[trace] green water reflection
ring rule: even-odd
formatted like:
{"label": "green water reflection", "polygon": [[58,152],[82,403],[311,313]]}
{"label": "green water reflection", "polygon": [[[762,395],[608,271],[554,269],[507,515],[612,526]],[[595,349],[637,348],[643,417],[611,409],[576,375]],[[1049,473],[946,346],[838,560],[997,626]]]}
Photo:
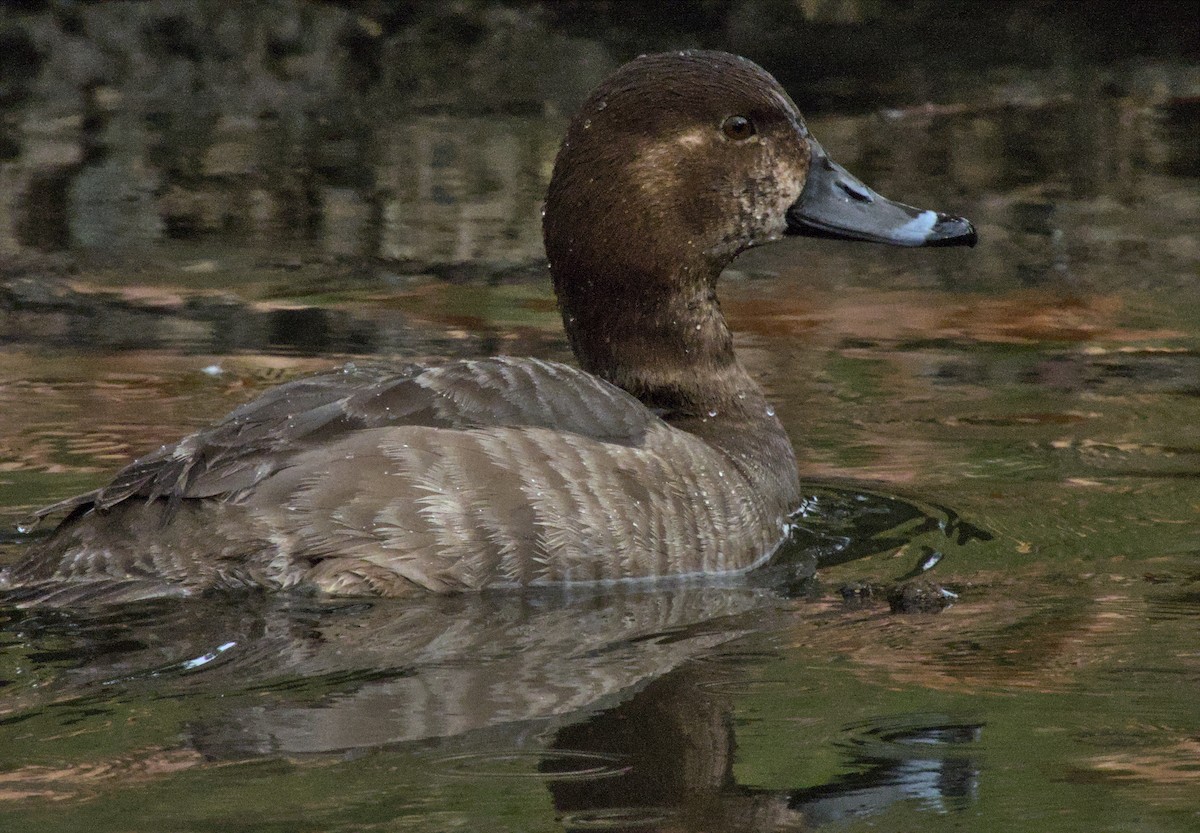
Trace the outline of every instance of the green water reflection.
{"label": "green water reflection", "polygon": [[[897,253],[828,242],[791,242],[746,254],[725,277],[721,294],[744,360],[768,389],[795,443],[811,499],[798,521],[805,557],[821,557],[816,577],[773,586],[689,587],[616,597],[446,599],[400,607],[241,598],[77,614],[0,611],[0,828],[18,830],[902,830],[1192,831],[1200,822],[1200,212],[1200,81],[1192,4],[941,4],[782,2],[680,4],[680,15],[621,12],[616,4],[220,4],[20,4],[0,21],[0,560],[15,558],[24,540],[12,528],[29,509],[100,484],[121,462],[208,422],[275,382],[345,360],[504,353],[569,358],[540,258],[539,202],[565,115],[606,69],[643,50],[699,44],[742,50],[783,78],[830,154],[885,194],[971,216],[981,228],[976,250]],[[892,614],[886,588],[937,554],[927,577],[959,595],[941,614]]]}

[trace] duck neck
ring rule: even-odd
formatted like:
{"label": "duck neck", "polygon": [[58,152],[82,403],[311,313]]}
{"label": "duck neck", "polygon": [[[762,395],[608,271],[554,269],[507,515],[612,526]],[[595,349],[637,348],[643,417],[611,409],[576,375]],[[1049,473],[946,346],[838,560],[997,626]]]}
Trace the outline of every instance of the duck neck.
{"label": "duck neck", "polygon": [[548,246],[564,326],[576,356],[585,369],[628,391],[650,408],[658,409],[672,426],[700,437],[723,453],[763,493],[778,501],[781,511],[791,511],[800,495],[794,453],[787,434],[763,392],[735,356],[732,337],[715,295],[715,284],[723,263],[699,264],[671,258],[672,269],[633,267],[599,259],[563,257],[580,251]]}
{"label": "duck neck", "polygon": [[715,287],[719,264],[676,263],[670,273],[609,265],[591,272],[581,265],[573,265],[569,281],[555,279],[565,327],[572,346],[584,368],[634,394],[645,404],[679,417],[738,414],[750,406],[761,412],[762,392],[736,358],[731,334],[716,298]]}
{"label": "duck neck", "polygon": [[794,453],[787,434],[758,384],[751,378],[734,353],[732,338],[714,293],[717,266],[707,273],[682,267],[674,275],[664,279],[661,272],[608,269],[595,273],[554,271],[564,323],[574,351],[585,369],[629,391],[647,406],[662,411],[664,419],[677,428],[700,437],[724,453],[760,493],[778,501],[781,511],[791,511],[800,495]]}

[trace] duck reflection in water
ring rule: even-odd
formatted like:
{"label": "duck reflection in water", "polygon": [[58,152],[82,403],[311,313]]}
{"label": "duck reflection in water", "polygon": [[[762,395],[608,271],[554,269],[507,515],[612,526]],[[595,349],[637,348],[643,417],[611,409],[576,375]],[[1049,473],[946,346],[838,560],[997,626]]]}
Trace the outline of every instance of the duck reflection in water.
{"label": "duck reflection in water", "polygon": [[751,831],[809,828],[885,810],[896,802],[914,802],[939,810],[960,808],[974,799],[977,765],[971,754],[981,728],[951,718],[923,717],[898,726],[844,727],[843,776],[821,785],[768,790],[739,785],[732,767],[738,750],[733,703],[754,675],[777,657],[756,647],[755,636],[798,615],[773,591],[738,586],[595,594],[588,598],[510,594],[428,598],[415,602],[307,603],[260,597],[199,600],[184,606],[153,602],[116,612],[73,615],[46,610],[19,612],[2,630],[21,630],[31,656],[50,645],[62,664],[73,654],[79,663],[8,716],[30,715],[42,708],[68,708],[76,698],[93,710],[109,699],[171,701],[187,715],[183,743],[216,765],[262,758],[344,759],[373,749],[427,760],[431,790],[440,778],[479,780],[540,772],[566,829]]}
{"label": "duck reflection in water", "polygon": [[672,829],[736,833],[811,829],[883,813],[898,802],[910,802],[938,812],[966,809],[977,797],[979,770],[974,745],[982,735],[982,726],[944,716],[921,715],[903,727],[887,731],[882,743],[866,745],[847,754],[841,765],[851,773],[819,785],[773,790],[739,785],[733,769],[737,751],[732,698],[737,686],[702,663],[694,663],[652,683],[621,706],[557,731],[542,771],[552,777],[561,759],[552,753],[583,750],[608,756],[624,765],[620,772],[604,777],[551,779],[548,785],[567,831],[597,829],[634,831]]}

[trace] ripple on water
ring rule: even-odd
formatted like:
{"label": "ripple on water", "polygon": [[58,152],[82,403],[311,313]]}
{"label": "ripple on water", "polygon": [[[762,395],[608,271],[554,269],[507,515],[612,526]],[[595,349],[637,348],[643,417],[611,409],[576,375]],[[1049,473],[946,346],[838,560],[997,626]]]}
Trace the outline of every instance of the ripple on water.
{"label": "ripple on water", "polygon": [[1151,621],[1167,621],[1185,618],[1200,617],[1200,590],[1154,594],[1147,599],[1147,618]]}
{"label": "ripple on water", "polygon": [[815,555],[819,566],[827,568],[895,549],[927,538],[929,551],[941,554],[946,546],[962,546],[975,541],[992,541],[993,533],[965,519],[950,507],[895,495],[856,488],[850,489],[829,486],[813,488],[805,497],[792,519],[793,527],[790,545],[807,549]]}
{"label": "ripple on water", "polygon": [[839,744],[851,749],[856,757],[880,759],[932,758],[963,755],[974,751],[982,737],[984,725],[980,720],[937,713],[909,713],[874,717],[843,726],[845,736]]}
{"label": "ripple on water", "polygon": [[764,665],[781,659],[781,654],[775,651],[746,649],[741,651],[736,649],[715,652],[698,656],[692,660],[697,663],[714,665],[722,667],[740,667]]}
{"label": "ripple on water", "polygon": [[816,687],[809,685],[799,685],[794,680],[751,678],[737,678],[735,679],[721,679],[705,681],[697,684],[697,688],[707,693],[734,696],[746,696],[758,694],[770,694],[782,696],[811,691]]}
{"label": "ripple on water", "polygon": [[124,682],[166,676],[178,676],[205,670],[214,663],[223,658],[232,649],[238,646],[238,642],[231,640],[222,643],[189,658],[144,671],[112,678],[104,681],[103,685],[114,685]]}
{"label": "ripple on water", "polygon": [[674,808],[648,806],[650,807],[618,807],[581,811],[564,814],[559,820],[567,830],[624,830],[648,828],[664,824],[679,814]]}
{"label": "ripple on water", "polygon": [[847,757],[847,774],[819,787],[792,792],[789,807],[801,813],[814,829],[872,815],[887,813],[899,802],[913,802],[939,813],[963,808],[978,799],[980,779],[979,747],[983,724],[979,721],[937,713],[909,713],[878,716],[843,726],[845,736],[838,742]]}
{"label": "ripple on water", "polygon": [[627,772],[632,768],[619,756],[583,750],[556,750],[547,751],[516,750],[461,753],[434,759],[431,763],[432,769],[443,774],[473,778],[533,778],[553,780],[587,780],[614,777]]}

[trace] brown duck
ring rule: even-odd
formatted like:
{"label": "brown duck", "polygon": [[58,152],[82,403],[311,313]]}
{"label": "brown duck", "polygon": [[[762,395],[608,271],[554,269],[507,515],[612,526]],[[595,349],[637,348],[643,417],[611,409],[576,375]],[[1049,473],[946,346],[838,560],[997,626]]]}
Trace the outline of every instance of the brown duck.
{"label": "brown duck", "polygon": [[745,572],[768,559],[786,535],[788,518],[801,496],[791,442],[760,389],[738,360],[714,291],[721,270],[745,249],[797,234],[867,240],[906,246],[974,244],[977,235],[968,221],[887,201],[829,160],[780,84],[753,62],[725,53],[693,51],[640,57],[617,70],[596,89],[573,120],[558,155],[545,204],[544,241],[567,335],[582,369],[538,359],[504,357],[377,369],[347,367],[282,385],[235,410],[220,422],[130,463],[107,485],[39,512],[67,514],[55,530],[0,576],[0,590],[11,602],[65,604],[122,601],[240,587],[384,596],[554,584],[627,582]]}

